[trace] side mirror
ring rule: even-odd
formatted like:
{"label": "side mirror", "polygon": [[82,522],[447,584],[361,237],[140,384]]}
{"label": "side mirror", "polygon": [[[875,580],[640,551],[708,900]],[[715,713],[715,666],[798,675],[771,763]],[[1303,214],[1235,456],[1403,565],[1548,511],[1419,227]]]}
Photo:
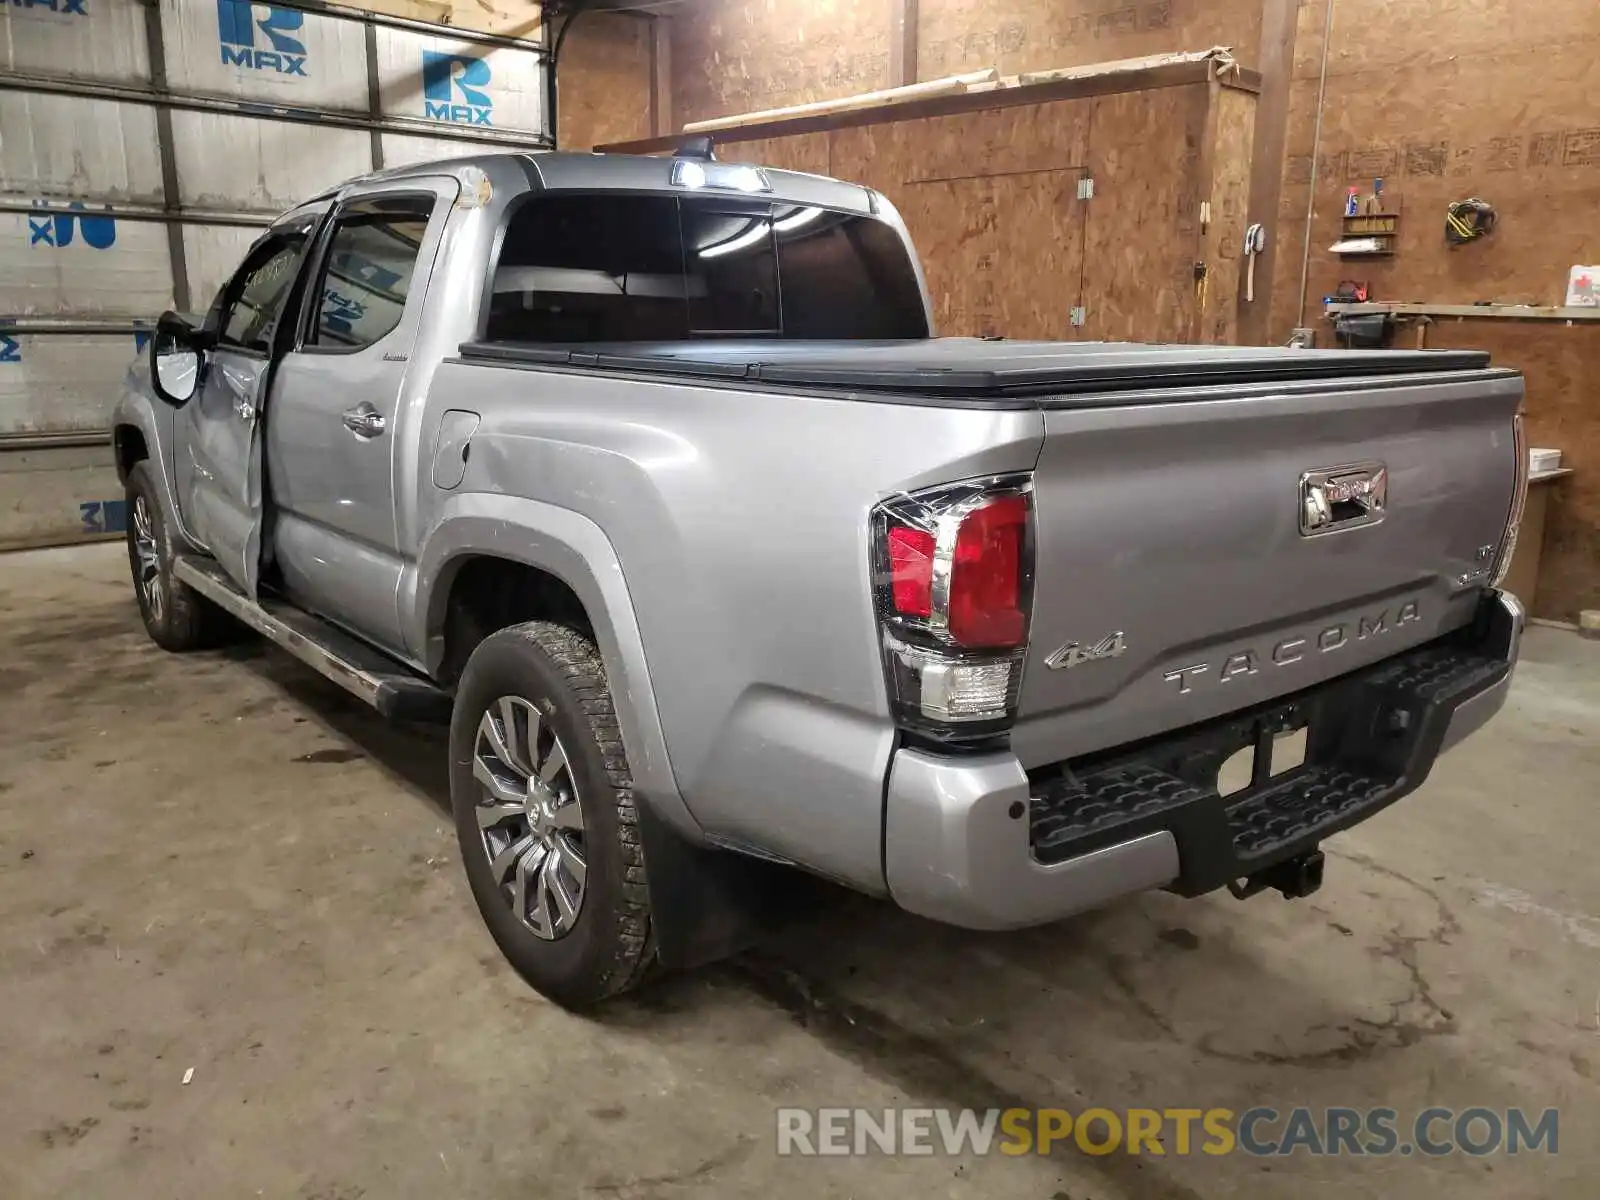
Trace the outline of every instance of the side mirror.
{"label": "side mirror", "polygon": [[201,354],[206,342],[205,335],[175,313],[167,312],[159,319],[156,330],[150,340],[151,378],[154,391],[161,400],[175,407],[181,407],[191,399],[198,385],[201,363]]}

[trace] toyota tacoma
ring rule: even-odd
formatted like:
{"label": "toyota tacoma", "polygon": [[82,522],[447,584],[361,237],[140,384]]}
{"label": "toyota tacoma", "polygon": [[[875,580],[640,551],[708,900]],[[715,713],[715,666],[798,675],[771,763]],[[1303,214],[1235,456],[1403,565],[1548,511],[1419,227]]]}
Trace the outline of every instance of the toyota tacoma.
{"label": "toyota tacoma", "polygon": [[1525,485],[1520,376],[1475,353],[1023,342],[934,337],[925,283],[901,219],[885,196],[848,182],[718,160],[698,146],[666,157],[488,154],[365,175],[300,204],[267,227],[204,315],[164,314],[114,418],[135,594],[150,637],[173,652],[214,645],[242,622],[398,721],[448,721],[453,814],[471,892],[500,949],[533,986],[566,1005],[587,1005],[633,985],[651,965],[704,962],[760,933],[777,876],[822,877],[953,925],[993,930],[1047,923],[1141,890],[1310,893],[1321,881],[1320,843],[1419,787],[1439,753],[1484,723],[1504,702],[1523,624],[1520,604],[1498,586],[1514,546]]}

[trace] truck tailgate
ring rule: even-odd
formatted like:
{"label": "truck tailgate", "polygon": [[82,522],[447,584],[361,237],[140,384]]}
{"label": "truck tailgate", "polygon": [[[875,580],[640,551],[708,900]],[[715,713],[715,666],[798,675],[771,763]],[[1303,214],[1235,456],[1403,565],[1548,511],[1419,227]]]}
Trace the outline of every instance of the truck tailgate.
{"label": "truck tailgate", "polygon": [[[1512,372],[1480,370],[1409,376],[1254,384],[1120,395],[1108,406],[1085,405],[1081,395],[1045,408],[1045,439],[1035,475],[1036,567],[1032,623],[1013,749],[1029,768],[1126,743],[1295,692],[1434,638],[1468,621],[1491,572],[1512,503],[1516,473],[1514,424],[1523,382]],[[1387,487],[1381,510],[1371,507],[1374,490]]]}

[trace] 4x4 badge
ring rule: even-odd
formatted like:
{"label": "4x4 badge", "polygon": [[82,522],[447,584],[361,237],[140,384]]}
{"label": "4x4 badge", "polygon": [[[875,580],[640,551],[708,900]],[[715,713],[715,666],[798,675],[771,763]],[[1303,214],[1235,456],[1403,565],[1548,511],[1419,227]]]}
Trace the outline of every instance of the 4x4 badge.
{"label": "4x4 badge", "polygon": [[1127,649],[1124,632],[1117,631],[1092,644],[1070,642],[1053,652],[1046,660],[1046,666],[1053,670],[1069,669],[1093,661],[1120,657]]}

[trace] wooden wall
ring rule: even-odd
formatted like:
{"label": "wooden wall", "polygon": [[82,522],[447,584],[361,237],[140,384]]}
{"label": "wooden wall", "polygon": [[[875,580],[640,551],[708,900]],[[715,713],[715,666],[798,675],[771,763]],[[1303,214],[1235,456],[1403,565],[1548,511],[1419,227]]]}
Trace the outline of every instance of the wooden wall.
{"label": "wooden wall", "polygon": [[[1091,84],[1052,84],[995,94],[907,104],[875,112],[725,131],[716,137],[720,157],[858,180],[881,191],[901,211],[924,265],[938,329],[943,334],[1048,339],[1181,341],[1232,340],[1238,250],[1217,226],[1202,228],[1200,201],[1210,194],[1218,208],[1239,209],[1248,174],[1255,95],[1209,80],[1205,63],[1135,72]],[[1195,262],[1217,256],[1203,288],[1194,279]],[[668,140],[615,148],[657,151],[671,146]],[[1080,199],[1080,179],[1093,178],[1093,199]],[[1085,324],[1072,325],[1072,309],[1085,308]]]}
{"label": "wooden wall", "polygon": [[579,18],[564,46],[557,75],[560,91],[558,104],[559,144],[562,149],[586,150],[598,144],[651,136],[651,21],[635,17],[588,12]]}
{"label": "wooden wall", "polygon": [[[679,123],[844,96],[889,86],[890,0],[699,0],[680,9],[673,18],[674,114]],[[1245,64],[1253,66],[1260,26],[1262,0],[973,0],[919,0],[918,77],[922,79],[996,66],[1008,74],[1230,44]]]}
{"label": "wooden wall", "polygon": [[701,0],[679,9],[672,18],[672,87],[675,124],[730,114],[841,97],[888,86],[889,0]]}
{"label": "wooden wall", "polygon": [[918,74],[924,80],[994,66],[1009,74],[1223,45],[1233,47],[1240,60],[1254,66],[1261,21],[1261,0],[921,0],[919,5]]}
{"label": "wooden wall", "polygon": [[[1202,313],[1193,340],[1227,345],[1239,341],[1240,298],[1244,293],[1244,249],[1241,231],[1247,226],[1254,137],[1258,96],[1227,88],[1217,88],[1212,101],[1214,115],[1209,127],[1201,177],[1211,179],[1209,194],[1211,211],[1199,258],[1208,265]],[[1258,296],[1269,281],[1257,278]]]}
{"label": "wooden wall", "polygon": [[[1570,266],[1600,259],[1600,4],[1593,0],[1416,0],[1336,0],[1328,54],[1327,89],[1315,197],[1309,180],[1327,0],[1304,0],[1299,15],[1278,235],[1280,244],[1271,322],[1272,340],[1282,340],[1299,321],[1301,249],[1308,200],[1315,200],[1307,323],[1326,331],[1321,301],[1344,277],[1370,282],[1375,299],[1443,303],[1490,301],[1560,304]],[[1576,472],[1553,493],[1536,614],[1570,621],[1579,609],[1600,607],[1600,405],[1594,390],[1600,375],[1600,329],[1483,319],[1440,324],[1429,330],[1429,346],[1481,347],[1526,375],[1529,430],[1536,444],[1559,447]],[[1346,185],[1370,190],[1374,175],[1386,179],[1386,194],[1399,196],[1402,215],[1398,253],[1390,260],[1342,262],[1326,250],[1338,237],[1340,206]],[[1451,200],[1475,196],[1489,200],[1500,214],[1496,232],[1454,250],[1443,239],[1444,209]]]}
{"label": "wooden wall", "polygon": [[[1336,0],[1331,41],[1313,226],[1309,316],[1318,315],[1321,301],[1346,276],[1370,281],[1376,298],[1459,304],[1480,300],[1561,304],[1569,266],[1597,259],[1595,213],[1600,210],[1600,6],[1595,0],[1437,0],[1400,4],[1387,0]],[[1275,339],[1297,324],[1302,239],[1308,198],[1326,0],[1306,0],[1300,10],[1279,229],[1295,250],[1280,257],[1272,326]],[[1326,251],[1339,235],[1340,206],[1347,184],[1369,191],[1376,175],[1402,203],[1400,251],[1391,261],[1343,263]],[[1451,250],[1444,241],[1444,210],[1449,201],[1474,196],[1490,200],[1501,218],[1494,236]]]}

